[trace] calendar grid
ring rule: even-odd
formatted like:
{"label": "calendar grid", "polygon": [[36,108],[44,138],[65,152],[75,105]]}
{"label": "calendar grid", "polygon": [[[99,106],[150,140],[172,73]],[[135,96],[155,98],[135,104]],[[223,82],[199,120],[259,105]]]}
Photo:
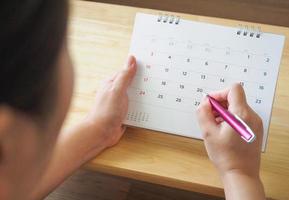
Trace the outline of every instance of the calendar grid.
{"label": "calendar grid", "polygon": [[[196,121],[195,110],[200,104],[203,92],[209,93],[213,91],[225,89],[235,82],[243,86],[248,104],[263,118],[265,134],[263,141],[263,150],[264,150],[268,132],[275,88],[277,79],[284,38],[278,35],[262,33],[262,38],[246,37],[241,34],[237,34],[238,29],[234,28],[200,23],[193,23],[184,19],[176,26],[172,26],[168,23],[158,23],[155,15],[137,14],[131,44],[130,53],[136,56],[138,65],[136,75],[128,91],[130,105],[126,124],[157,130],[166,130],[167,132],[192,137],[200,138],[200,130]],[[149,116],[147,121],[141,119],[145,116]]]}

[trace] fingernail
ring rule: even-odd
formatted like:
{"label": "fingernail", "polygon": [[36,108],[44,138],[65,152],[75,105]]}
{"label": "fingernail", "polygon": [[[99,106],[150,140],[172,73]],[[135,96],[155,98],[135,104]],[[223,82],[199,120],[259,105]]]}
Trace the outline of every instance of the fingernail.
{"label": "fingernail", "polygon": [[127,63],[127,66],[125,67],[130,68],[134,65],[134,57],[133,56],[129,56]]}

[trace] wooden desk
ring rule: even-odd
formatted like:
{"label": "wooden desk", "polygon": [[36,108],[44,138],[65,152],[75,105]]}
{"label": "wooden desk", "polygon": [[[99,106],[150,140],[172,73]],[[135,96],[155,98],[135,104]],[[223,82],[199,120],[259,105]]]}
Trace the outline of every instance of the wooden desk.
{"label": "wooden desk", "polygon": [[[112,174],[164,185],[214,195],[223,196],[223,190],[218,174],[208,158],[202,141],[175,136],[141,129],[129,128],[118,145],[106,151],[86,165],[90,169]],[[70,47],[75,66],[76,76],[76,87],[73,103],[66,126],[77,123],[88,111],[94,100],[94,96],[100,81],[122,67],[127,56],[134,19],[136,12],[156,13],[160,11],[98,3],[77,1],[72,1],[72,7],[69,36]],[[261,175],[263,180],[267,196],[276,199],[289,199],[289,71],[289,44],[287,40],[285,45],[274,106],[267,149],[266,153],[262,155]],[[230,26],[235,26],[245,22],[215,18],[182,14],[178,13],[182,18]],[[265,25],[246,23],[250,25],[261,26],[263,31],[280,33],[289,38],[289,28]]]}

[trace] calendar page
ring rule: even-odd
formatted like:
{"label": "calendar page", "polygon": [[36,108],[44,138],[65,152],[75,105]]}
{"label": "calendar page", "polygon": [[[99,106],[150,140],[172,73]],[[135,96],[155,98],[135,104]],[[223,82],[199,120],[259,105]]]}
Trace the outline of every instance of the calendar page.
{"label": "calendar page", "polygon": [[153,15],[138,13],[135,19],[135,23],[131,42],[130,53],[136,57],[138,66],[136,75],[128,91],[129,99],[129,106],[127,118],[125,124],[193,138],[203,139],[196,118],[195,110],[199,105],[202,98],[202,92],[210,93],[212,91],[224,89],[235,83],[240,83],[244,88],[248,104],[261,116],[264,126],[263,151],[264,151],[268,133],[273,102],[279,67],[285,38],[281,35],[267,33],[235,27],[229,27],[185,20],[173,16],[163,15]]}

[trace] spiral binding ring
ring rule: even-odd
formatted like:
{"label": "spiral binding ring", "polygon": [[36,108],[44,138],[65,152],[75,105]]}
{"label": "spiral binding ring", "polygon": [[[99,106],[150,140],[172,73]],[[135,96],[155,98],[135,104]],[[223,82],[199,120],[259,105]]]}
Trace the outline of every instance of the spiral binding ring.
{"label": "spiral binding ring", "polygon": [[161,14],[161,12],[158,16],[158,17],[157,21],[160,22],[172,24],[178,25],[180,22],[180,17],[178,16],[171,15],[165,14]]}
{"label": "spiral binding ring", "polygon": [[246,36],[251,37],[260,38],[262,33],[261,34],[260,27],[257,27],[257,28],[253,26],[249,27],[247,26],[249,25],[245,25],[245,26],[240,24],[238,27],[237,34],[238,35]]}
{"label": "spiral binding ring", "polygon": [[[257,27],[257,28],[253,26],[249,27],[248,25],[243,25],[239,24],[237,32],[237,35],[241,35],[244,36],[260,38],[262,33],[260,27]],[[160,22],[172,24],[174,24],[178,25],[180,22],[180,16],[177,16],[165,14],[160,13],[158,16],[158,17],[157,21]]]}

